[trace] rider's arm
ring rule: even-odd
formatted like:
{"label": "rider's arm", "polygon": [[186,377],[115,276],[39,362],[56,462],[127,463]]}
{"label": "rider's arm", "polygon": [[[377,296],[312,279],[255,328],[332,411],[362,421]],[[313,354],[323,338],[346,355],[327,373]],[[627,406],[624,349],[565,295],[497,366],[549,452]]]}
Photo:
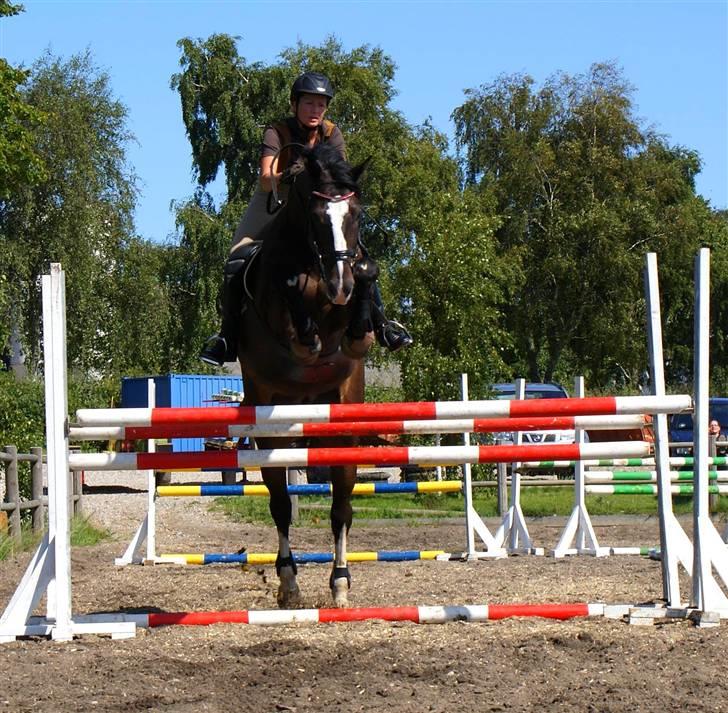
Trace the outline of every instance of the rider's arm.
{"label": "rider's arm", "polygon": [[[262,156],[260,162],[260,177],[259,179],[261,188],[267,192],[272,192],[272,180],[275,180],[278,184],[283,173],[278,172],[278,161],[274,156],[270,156]],[[273,179],[271,176],[271,170],[273,173]]]}
{"label": "rider's arm", "polygon": [[[261,156],[259,166],[259,183],[262,189],[267,192],[272,192],[272,180],[280,181],[282,168],[278,166],[277,156],[281,148],[281,139],[277,131],[271,125],[265,129],[261,147]],[[271,170],[273,173],[273,180],[271,177]]]}

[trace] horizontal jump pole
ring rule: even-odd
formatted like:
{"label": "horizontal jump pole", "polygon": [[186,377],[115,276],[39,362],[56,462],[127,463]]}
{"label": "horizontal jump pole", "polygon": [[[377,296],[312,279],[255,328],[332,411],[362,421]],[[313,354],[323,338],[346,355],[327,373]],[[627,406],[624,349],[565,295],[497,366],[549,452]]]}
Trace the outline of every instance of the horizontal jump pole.
{"label": "horizontal jump pole", "polygon": [[[276,564],[277,553],[246,553],[204,553],[162,554],[158,558],[173,563],[192,565],[229,564],[268,565]],[[443,550],[387,550],[383,551],[357,552],[347,552],[347,562],[395,562],[446,559],[456,558],[462,560],[462,554],[454,555]],[[294,553],[293,557],[296,564],[324,564],[333,563],[335,554],[331,552],[317,553]]]}
{"label": "horizontal jump pole", "polygon": [[236,425],[269,423],[340,422],[389,420],[472,418],[504,418],[546,416],[613,415],[676,413],[692,409],[692,398],[688,395],[671,395],[667,396],[643,396],[471,401],[339,404],[172,408],[79,409],[76,413],[77,426],[167,426],[183,423]]}
{"label": "horizontal jump pole", "polygon": [[379,620],[388,621],[407,621],[420,624],[440,624],[453,621],[480,622],[517,617],[534,617],[561,620],[604,615],[604,605],[584,603],[546,603],[542,604],[502,604],[478,605],[426,606],[331,608],[287,610],[256,610],[205,612],[155,612],[127,615],[140,626],[151,628],[174,625],[203,626],[218,624],[282,625],[297,623],[335,623]]}
{"label": "horizontal jump pole", "polygon": [[403,447],[377,447],[247,450],[165,453],[133,453],[69,454],[69,466],[72,471],[85,470],[93,471],[114,470],[146,470],[188,468],[198,467],[224,469],[255,466],[266,467],[299,467],[345,465],[369,465],[383,467],[417,464],[422,465],[449,465],[509,462],[531,459],[551,458],[576,459],[584,458],[645,456],[651,453],[651,444],[643,442],[477,446]]}
{"label": "horizontal jump pole", "polygon": [[[640,494],[653,495],[657,495],[657,484],[592,484],[585,486],[585,492],[589,494],[612,495],[635,495]],[[670,493],[673,495],[693,495],[693,486],[688,484],[670,485]],[[728,494],[728,484],[724,485],[708,485],[708,492],[716,494]]]}
{"label": "horizontal jump pole", "polygon": [[[654,466],[656,463],[653,457],[647,458],[623,458],[619,459],[615,458],[596,460],[584,460],[583,465],[588,466],[606,467],[611,466],[625,467],[628,466]],[[519,463],[522,468],[567,468],[572,467],[577,463],[574,461],[531,461]],[[693,457],[669,457],[669,464],[673,466],[690,466],[694,465],[694,461]],[[708,458],[708,465],[728,465],[728,457],[722,456]]]}
{"label": "horizontal jump pole", "polygon": [[[585,481],[588,483],[595,483],[607,481],[631,482],[638,481],[646,481],[657,482],[657,471],[589,471],[585,473]],[[669,471],[671,481],[688,481],[692,482],[694,475],[692,471]],[[728,482],[728,471],[709,471],[708,476],[710,480],[723,481]]]}
{"label": "horizontal jump pole", "polygon": [[[236,484],[232,485],[210,484],[202,484],[188,485],[166,485],[158,486],[156,490],[157,495],[163,497],[212,496],[216,497],[225,496],[269,496],[269,491],[265,485],[257,484]],[[353,495],[366,495],[403,493],[462,492],[462,481],[428,481],[426,482],[414,482],[392,483],[385,482],[367,483],[358,483],[354,485]],[[330,496],[333,492],[331,483],[313,483],[309,484],[288,485],[288,495]]]}
{"label": "horizontal jump pole", "polygon": [[441,433],[482,433],[515,432],[539,430],[613,430],[643,428],[647,422],[645,416],[640,414],[631,415],[577,416],[419,420],[404,421],[400,420],[342,422],[302,423],[225,424],[221,423],[180,423],[169,425],[137,426],[86,426],[69,428],[69,439],[75,441],[126,440],[204,436],[234,439],[249,437],[297,437],[366,436],[387,434],[398,435],[421,435]]}

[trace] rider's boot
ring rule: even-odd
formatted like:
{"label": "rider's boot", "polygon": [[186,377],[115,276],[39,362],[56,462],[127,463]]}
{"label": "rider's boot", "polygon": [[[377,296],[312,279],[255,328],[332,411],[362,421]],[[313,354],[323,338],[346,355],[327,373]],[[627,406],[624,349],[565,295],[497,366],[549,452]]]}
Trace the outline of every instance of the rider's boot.
{"label": "rider's boot", "polygon": [[404,347],[409,346],[413,343],[413,339],[406,328],[400,323],[396,321],[387,319],[385,315],[381,295],[376,281],[372,286],[372,319],[377,340],[380,345],[387,348],[390,352],[395,352]]}
{"label": "rider's boot", "polygon": [[237,357],[237,350],[239,334],[243,291],[243,274],[246,260],[238,258],[228,260],[225,265],[224,272],[224,282],[222,296],[222,321],[220,332],[208,339],[199,356],[203,362],[220,367],[226,362],[235,361]]}

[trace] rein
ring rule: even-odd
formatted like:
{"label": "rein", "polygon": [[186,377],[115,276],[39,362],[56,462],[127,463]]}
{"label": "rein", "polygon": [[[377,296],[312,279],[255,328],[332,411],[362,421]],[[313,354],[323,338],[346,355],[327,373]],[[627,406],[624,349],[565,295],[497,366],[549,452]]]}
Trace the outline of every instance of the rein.
{"label": "rein", "polygon": [[284,205],[284,201],[280,200],[278,196],[277,183],[273,170],[273,166],[277,161],[283,151],[288,148],[294,146],[306,149],[305,145],[297,142],[291,142],[282,146],[275,154],[271,163],[269,178],[270,176],[272,190],[269,194],[267,204],[267,210],[270,215],[275,213]]}

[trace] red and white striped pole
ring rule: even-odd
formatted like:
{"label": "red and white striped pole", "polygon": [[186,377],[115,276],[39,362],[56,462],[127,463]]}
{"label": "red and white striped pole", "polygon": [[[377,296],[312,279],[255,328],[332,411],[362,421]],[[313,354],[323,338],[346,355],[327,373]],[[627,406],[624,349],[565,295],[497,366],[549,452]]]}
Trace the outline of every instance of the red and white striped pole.
{"label": "red and white striped pole", "polygon": [[182,470],[186,468],[208,468],[213,470],[268,466],[303,467],[341,465],[369,465],[381,467],[411,465],[456,465],[464,463],[492,463],[528,460],[578,460],[583,458],[642,457],[651,455],[650,443],[625,441],[612,443],[559,444],[476,446],[314,448],[307,449],[289,448],[276,449],[165,453],[129,453],[69,454],[70,470]]}
{"label": "red and white striped pole", "polygon": [[546,430],[614,430],[640,428],[645,427],[646,419],[642,414],[628,415],[529,417],[480,419],[400,420],[312,423],[283,423],[234,425],[219,423],[184,423],[160,426],[95,426],[71,427],[69,434],[70,440],[128,440],[198,436],[223,437],[232,439],[244,437],[305,437],[360,436],[385,434],[404,435],[418,435],[442,433],[489,433]]}
{"label": "red and white striped pole", "polygon": [[183,408],[81,409],[76,412],[78,426],[167,426],[192,423],[201,424],[236,425],[274,423],[376,421],[423,419],[540,417],[552,416],[613,415],[678,413],[692,408],[692,399],[688,394],[659,396],[599,397],[519,400],[496,400],[457,402],[425,402],[256,406],[200,408]]}

